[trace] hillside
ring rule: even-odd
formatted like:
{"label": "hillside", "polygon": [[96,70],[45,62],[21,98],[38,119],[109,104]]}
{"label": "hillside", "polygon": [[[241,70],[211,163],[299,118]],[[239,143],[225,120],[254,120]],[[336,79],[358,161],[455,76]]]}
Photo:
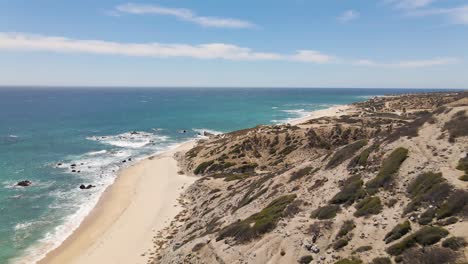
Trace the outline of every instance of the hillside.
{"label": "hillside", "polygon": [[178,156],[183,173],[200,177],[184,194],[180,201],[185,207],[168,228],[156,236],[154,251],[150,252],[148,262],[163,263],[412,263],[462,263],[468,261],[468,193],[467,189],[468,161],[468,93],[430,93],[375,98],[354,105],[338,115],[309,120],[301,124],[260,126],[212,137],[201,141],[191,150]]}

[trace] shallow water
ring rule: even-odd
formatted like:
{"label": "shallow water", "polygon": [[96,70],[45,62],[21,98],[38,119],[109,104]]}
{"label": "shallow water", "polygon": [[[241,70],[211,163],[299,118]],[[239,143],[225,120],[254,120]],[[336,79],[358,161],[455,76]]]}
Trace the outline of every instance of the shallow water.
{"label": "shallow water", "polygon": [[[412,90],[376,89],[205,89],[194,88],[188,89],[111,89],[77,89],[14,88],[2,87],[0,91],[0,263],[11,262],[30,263],[61,243],[76,227],[97,201],[103,190],[112,183],[119,168],[153,153],[162,151],[181,142],[196,137],[204,131],[215,133],[225,132],[261,124],[281,123],[294,118],[302,117],[311,111],[326,108],[334,105],[351,103],[378,95],[407,92]],[[16,182],[27,179],[33,182],[32,186],[26,188],[14,187]],[[80,184],[93,184],[97,187],[86,191],[78,189]]]}

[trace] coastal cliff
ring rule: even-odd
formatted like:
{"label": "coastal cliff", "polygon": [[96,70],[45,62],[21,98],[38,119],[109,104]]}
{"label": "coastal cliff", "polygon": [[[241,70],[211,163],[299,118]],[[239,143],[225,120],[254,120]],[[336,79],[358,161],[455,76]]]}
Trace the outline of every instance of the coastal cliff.
{"label": "coastal cliff", "polygon": [[156,235],[148,262],[161,263],[415,263],[462,263],[468,260],[467,242],[468,238],[468,193],[467,189],[468,159],[468,92],[454,93],[430,93],[380,97],[356,104],[334,115],[308,120],[298,124],[260,126],[215,136],[202,140],[192,149],[177,156],[183,174],[200,176],[198,180],[186,190],[180,200],[185,209],[174,219],[170,226]]}

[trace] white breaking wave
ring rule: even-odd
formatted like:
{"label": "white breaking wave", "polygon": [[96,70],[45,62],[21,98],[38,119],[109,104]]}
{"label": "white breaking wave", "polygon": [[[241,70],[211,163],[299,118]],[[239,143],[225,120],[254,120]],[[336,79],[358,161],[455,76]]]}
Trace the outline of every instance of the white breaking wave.
{"label": "white breaking wave", "polygon": [[204,136],[205,132],[210,134],[217,135],[223,134],[223,132],[218,131],[214,130],[201,128],[202,129],[195,128],[193,129],[192,130],[198,133],[198,137],[206,137]]}
{"label": "white breaking wave", "polygon": [[129,132],[111,136],[98,136],[88,137],[87,139],[101,142],[102,143],[119,147],[126,148],[140,148],[150,144],[166,141],[168,140],[168,137],[145,132],[140,132],[134,131],[136,132]]}

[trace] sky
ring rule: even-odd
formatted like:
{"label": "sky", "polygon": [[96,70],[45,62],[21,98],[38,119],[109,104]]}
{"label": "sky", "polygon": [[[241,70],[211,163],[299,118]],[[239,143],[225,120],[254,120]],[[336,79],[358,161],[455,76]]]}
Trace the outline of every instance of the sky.
{"label": "sky", "polygon": [[468,0],[241,0],[231,1],[209,0],[67,0],[0,0],[0,86],[137,86],[270,87],[344,87],[367,88],[468,88]]}

